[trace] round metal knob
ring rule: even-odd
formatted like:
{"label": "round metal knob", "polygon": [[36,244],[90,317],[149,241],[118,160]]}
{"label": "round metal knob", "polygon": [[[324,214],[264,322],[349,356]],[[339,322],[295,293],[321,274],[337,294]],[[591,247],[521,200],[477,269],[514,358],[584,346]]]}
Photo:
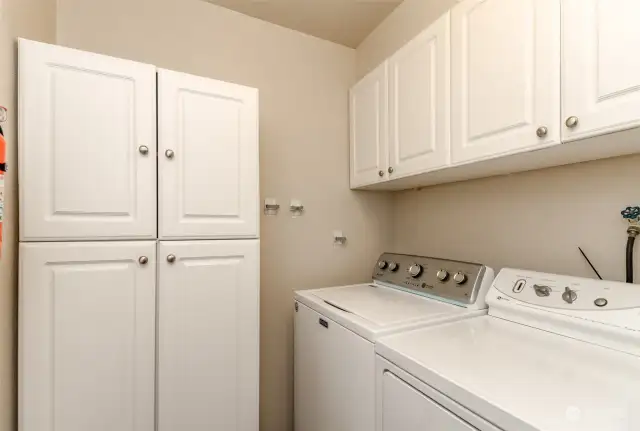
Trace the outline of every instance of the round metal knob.
{"label": "round metal knob", "polygon": [[175,154],[173,150],[169,149],[165,151],[165,155],[168,159],[172,159],[173,158]]}
{"label": "round metal knob", "polygon": [[138,260],[141,265],[146,265],[148,262],[148,257],[144,256],[140,256]]}
{"label": "round metal knob", "polygon": [[571,304],[577,300],[577,293],[569,287],[565,287],[565,291],[562,295],[562,299],[569,304]]}
{"label": "round metal knob", "polygon": [[382,170],[380,170],[378,174],[380,176],[378,177],[383,177],[384,175],[384,171]]}
{"label": "round metal knob", "polygon": [[166,259],[167,259],[167,262],[172,263],[174,263],[176,259],[176,256],[172,254],[169,254]]}
{"label": "round metal knob", "polygon": [[437,277],[439,280],[444,282],[445,281],[449,278],[449,274],[447,270],[443,269],[440,269],[437,273]]}
{"label": "round metal knob", "polygon": [[377,265],[379,269],[385,269],[387,266],[388,265],[386,261],[379,261]]}
{"label": "round metal knob", "polygon": [[454,275],[453,279],[456,283],[460,285],[465,283],[467,281],[467,277],[464,273],[460,272],[459,272]]}
{"label": "round metal knob", "polygon": [[579,124],[579,120],[578,117],[574,116],[570,116],[566,121],[566,126],[569,128],[574,128]]}
{"label": "round metal knob", "polygon": [[390,262],[388,266],[388,269],[392,272],[394,272],[398,270],[399,269],[399,265],[395,262]]}
{"label": "round metal knob", "polygon": [[139,152],[143,155],[147,155],[149,152],[149,148],[147,146],[143,145],[139,147]]}
{"label": "round metal knob", "polygon": [[541,138],[545,137],[548,133],[548,128],[544,126],[537,128],[537,136]]}
{"label": "round metal knob", "polygon": [[394,172],[394,168],[393,167],[389,167],[388,170],[389,174],[392,174]]}
{"label": "round metal knob", "polygon": [[423,269],[421,265],[414,263],[409,267],[408,271],[411,276],[412,277],[417,278],[422,273]]}
{"label": "round metal knob", "polygon": [[548,286],[534,285],[533,288],[535,292],[538,297],[549,297],[551,293],[551,289]]}

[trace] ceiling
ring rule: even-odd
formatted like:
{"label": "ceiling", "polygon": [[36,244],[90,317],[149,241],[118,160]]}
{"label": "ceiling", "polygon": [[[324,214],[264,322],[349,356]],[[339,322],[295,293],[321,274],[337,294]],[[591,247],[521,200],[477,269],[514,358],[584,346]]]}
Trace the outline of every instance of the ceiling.
{"label": "ceiling", "polygon": [[371,32],[382,21],[400,4],[403,0],[204,0],[206,1],[254,17],[353,48],[357,47]]}

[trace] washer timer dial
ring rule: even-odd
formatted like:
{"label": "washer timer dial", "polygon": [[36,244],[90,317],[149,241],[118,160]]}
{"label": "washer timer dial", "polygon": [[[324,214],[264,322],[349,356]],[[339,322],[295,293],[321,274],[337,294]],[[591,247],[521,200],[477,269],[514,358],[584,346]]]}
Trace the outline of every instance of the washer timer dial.
{"label": "washer timer dial", "polygon": [[416,278],[420,276],[423,270],[423,267],[420,265],[416,263],[414,263],[409,267],[408,271],[411,276],[411,277]]}

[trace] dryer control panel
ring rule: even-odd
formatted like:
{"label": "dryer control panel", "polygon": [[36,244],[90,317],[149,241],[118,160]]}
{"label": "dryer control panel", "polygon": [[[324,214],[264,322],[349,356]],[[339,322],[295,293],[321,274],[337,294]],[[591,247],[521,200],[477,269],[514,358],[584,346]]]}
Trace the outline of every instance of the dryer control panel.
{"label": "dryer control panel", "polygon": [[400,254],[384,253],[380,257],[374,268],[373,279],[386,285],[459,304],[465,306],[475,305],[475,308],[484,308],[484,298],[493,278],[493,270],[483,265],[479,264],[427,257]]}

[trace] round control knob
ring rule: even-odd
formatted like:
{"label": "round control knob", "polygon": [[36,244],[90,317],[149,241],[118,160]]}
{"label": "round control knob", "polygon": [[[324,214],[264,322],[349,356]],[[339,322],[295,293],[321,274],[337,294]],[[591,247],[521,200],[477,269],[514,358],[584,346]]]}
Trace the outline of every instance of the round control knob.
{"label": "round control knob", "polygon": [[459,272],[454,275],[453,279],[456,283],[460,285],[465,283],[467,281],[467,277],[464,273],[460,272]]}
{"label": "round control knob", "polygon": [[399,265],[395,262],[390,262],[388,266],[388,269],[392,272],[394,272],[398,270],[399,269]]}
{"label": "round control knob", "polygon": [[443,282],[445,281],[449,278],[449,274],[448,271],[444,269],[440,269],[437,273],[437,279]]}
{"label": "round control knob", "polygon": [[569,304],[571,304],[577,300],[577,295],[576,291],[571,289],[570,287],[565,287],[565,291],[562,295],[562,299]]}
{"label": "round control knob", "polygon": [[534,285],[533,288],[535,292],[538,297],[549,297],[551,293],[551,291],[550,287],[546,286],[538,285]]}
{"label": "round control knob", "polygon": [[388,267],[386,266],[388,265],[386,261],[381,261],[383,260],[379,261],[377,265],[379,269],[385,270],[384,269]]}
{"label": "round control knob", "polygon": [[416,263],[414,263],[409,267],[408,271],[411,276],[412,277],[416,278],[419,277],[423,270],[422,266]]}

